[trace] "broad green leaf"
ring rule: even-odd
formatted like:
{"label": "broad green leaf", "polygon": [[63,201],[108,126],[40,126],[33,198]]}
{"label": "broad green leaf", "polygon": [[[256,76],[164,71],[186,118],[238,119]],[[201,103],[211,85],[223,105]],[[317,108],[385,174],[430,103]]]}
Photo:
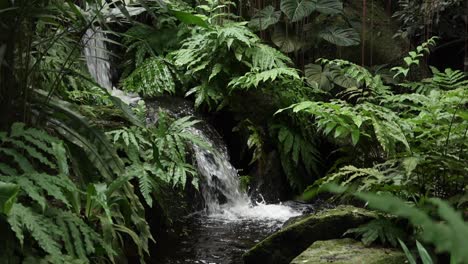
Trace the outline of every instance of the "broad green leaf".
{"label": "broad green leaf", "polygon": [[318,84],[318,88],[322,90],[327,91],[331,90],[333,87],[331,82],[329,78],[328,79],[327,69],[324,69],[321,65],[313,64],[307,64],[305,67],[305,76],[308,82],[314,82]]}
{"label": "broad green leaf", "polygon": [[316,6],[316,10],[319,12],[323,14],[329,14],[334,15],[332,14],[337,14],[341,13],[343,9],[343,5],[342,1],[338,0],[317,0]]}
{"label": "broad green leaf", "polygon": [[291,34],[286,34],[283,30],[277,27],[271,37],[272,41],[282,52],[289,53],[293,52],[298,51],[304,46],[304,44],[300,39],[299,37],[294,34],[290,33]]}
{"label": "broad green leaf", "polygon": [[416,240],[417,248],[421,259],[423,264],[433,264],[433,263],[432,259],[427,251],[424,247],[420,242]]}
{"label": "broad green leaf", "polygon": [[356,146],[358,142],[360,137],[360,133],[359,129],[355,129],[357,130],[353,130],[351,134],[352,142],[353,145]]}
{"label": "broad green leaf", "polygon": [[316,8],[317,0],[281,0],[280,8],[292,22],[295,22],[300,20],[308,16],[314,11],[316,10]]}
{"label": "broad green leaf", "polygon": [[0,213],[7,214],[8,214],[11,209],[12,206],[15,202],[20,189],[18,185],[9,183],[1,182],[0,183]]}
{"label": "broad green leaf", "polygon": [[417,264],[416,259],[415,261],[414,257],[404,242],[399,239],[398,240],[406,256],[409,263],[410,264]]}
{"label": "broad green leaf", "polygon": [[205,20],[203,16],[199,15],[192,14],[187,12],[179,11],[171,11],[172,14],[178,19],[182,22],[189,25],[197,25],[201,27],[207,28],[210,26],[209,25]]}
{"label": "broad green leaf", "polygon": [[339,126],[335,129],[334,138],[339,138],[341,136],[345,135],[348,131],[346,127],[343,126]]}
{"label": "broad green leaf", "polygon": [[346,28],[328,27],[319,33],[319,37],[329,42],[338,46],[354,46],[359,44],[360,42],[360,38],[359,34],[353,29],[351,28]]}
{"label": "broad green leaf", "polygon": [[271,26],[272,25],[276,24],[279,20],[281,15],[281,11],[275,11],[275,9],[273,6],[269,5],[255,14],[250,21],[248,25],[248,26],[254,30],[264,30]]}

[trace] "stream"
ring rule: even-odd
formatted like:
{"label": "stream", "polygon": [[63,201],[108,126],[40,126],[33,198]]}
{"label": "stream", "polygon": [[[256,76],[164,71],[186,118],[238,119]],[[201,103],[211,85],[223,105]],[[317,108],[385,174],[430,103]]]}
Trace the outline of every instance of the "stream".
{"label": "stream", "polygon": [[[184,221],[186,225],[186,230],[176,243],[162,246],[160,250],[165,251],[162,255],[155,259],[150,263],[159,264],[180,264],[184,263],[225,264],[237,264],[243,263],[242,258],[242,254],[266,237],[280,228],[289,215],[283,215],[283,218],[276,219],[268,218],[263,219],[255,218],[247,218],[234,220],[225,218],[218,216],[208,215],[203,212],[197,212],[187,217]],[[270,215],[285,213],[284,208],[289,208],[298,214],[305,212],[309,213],[312,209],[311,205],[306,205],[293,202],[286,202],[282,205],[260,205],[252,208],[252,211],[258,210]]]}

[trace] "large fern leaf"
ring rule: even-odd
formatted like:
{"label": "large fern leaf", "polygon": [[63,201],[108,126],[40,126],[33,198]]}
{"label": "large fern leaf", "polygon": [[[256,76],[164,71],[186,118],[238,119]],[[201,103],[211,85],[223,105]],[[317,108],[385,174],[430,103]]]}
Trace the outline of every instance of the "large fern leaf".
{"label": "large fern leaf", "polygon": [[123,87],[125,91],[137,93],[147,97],[161,96],[165,93],[171,94],[175,93],[175,83],[171,72],[164,59],[159,57],[154,57],[147,60],[136,68],[128,77],[123,80]]}

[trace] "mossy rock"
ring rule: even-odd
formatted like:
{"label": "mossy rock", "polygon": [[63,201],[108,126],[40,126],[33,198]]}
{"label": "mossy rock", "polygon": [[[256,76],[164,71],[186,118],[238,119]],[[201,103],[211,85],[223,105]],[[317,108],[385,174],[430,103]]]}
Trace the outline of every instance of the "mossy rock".
{"label": "mossy rock", "polygon": [[308,248],[293,260],[291,264],[323,264],[327,263],[344,264],[360,264],[364,263],[369,264],[396,264],[405,263],[406,258],[403,252],[394,249],[378,247],[366,247],[363,243],[349,238],[344,239],[328,240],[315,242]]}
{"label": "mossy rock", "polygon": [[361,225],[377,217],[377,214],[364,209],[351,206],[339,206],[333,209],[326,210],[316,213],[285,227],[263,240],[243,255],[244,262],[247,264],[261,263],[268,264],[277,264],[288,263],[313,243],[316,241],[340,238],[348,229]]}

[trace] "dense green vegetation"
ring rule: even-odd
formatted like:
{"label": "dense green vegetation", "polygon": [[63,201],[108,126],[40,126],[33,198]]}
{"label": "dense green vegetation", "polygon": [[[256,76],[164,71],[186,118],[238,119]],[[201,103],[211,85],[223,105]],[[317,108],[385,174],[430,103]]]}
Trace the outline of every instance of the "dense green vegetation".
{"label": "dense green vegetation", "polygon": [[[438,263],[450,259],[451,263],[468,263],[468,225],[466,221],[468,207],[468,78],[457,60],[463,57],[468,61],[467,49],[453,51],[453,65],[441,64],[436,55],[445,47],[466,43],[467,3],[463,1],[400,1],[388,7],[401,27],[395,34],[395,43],[403,43],[405,52],[383,65],[373,65],[373,55],[390,43],[376,43],[379,33],[370,28],[374,23],[374,5],[383,6],[385,1],[361,1],[357,4],[338,0],[225,1],[219,0],[194,1],[0,0],[0,220],[0,261],[7,263],[116,263],[149,260],[151,243],[158,240],[156,227],[149,224],[150,212],[167,220],[163,228],[171,225],[171,200],[168,196],[197,192],[201,181],[190,157],[191,145],[209,148],[204,141],[187,130],[199,122],[191,117],[175,118],[161,111],[155,123],[147,122],[148,107],[142,102],[128,105],[99,84],[88,71],[83,53],[88,28],[103,33],[111,61],[118,66],[113,80],[116,87],[126,92],[136,93],[146,100],[167,96],[184,97],[192,101],[197,111],[206,115],[222,114],[231,118],[233,133],[245,147],[236,157],[243,169],[264,168],[271,152],[278,156],[290,197],[311,201],[319,197],[338,203],[355,203],[383,212],[382,217],[348,232],[361,238],[365,244],[380,243],[403,248],[410,263]],[[254,175],[241,177],[244,188],[256,181]],[[432,61],[439,63],[438,67],[428,65]],[[363,15],[362,20],[356,18],[356,12]]]}

